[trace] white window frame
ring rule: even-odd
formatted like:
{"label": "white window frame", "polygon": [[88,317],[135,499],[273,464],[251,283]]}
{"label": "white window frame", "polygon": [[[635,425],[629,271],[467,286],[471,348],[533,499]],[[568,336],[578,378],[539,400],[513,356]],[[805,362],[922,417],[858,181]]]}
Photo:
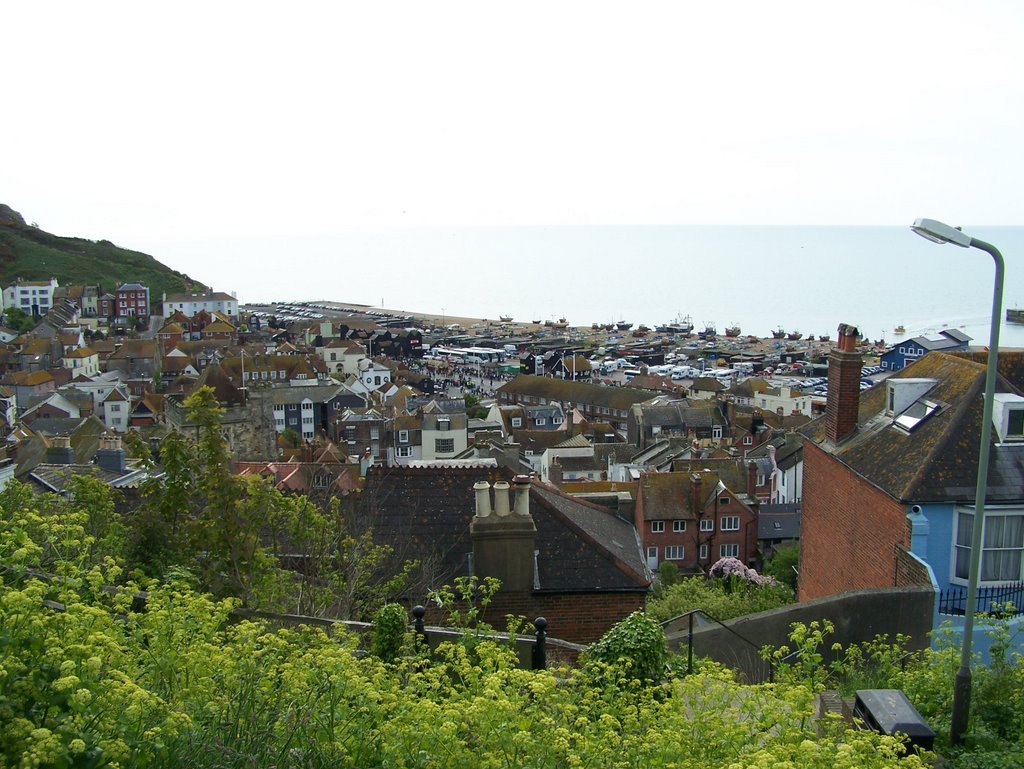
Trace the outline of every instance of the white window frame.
{"label": "white window frame", "polygon": [[664,560],[685,560],[685,546],[681,545],[668,545],[664,547]]}
{"label": "white window frame", "polygon": [[518,428],[522,426],[522,418],[517,416],[518,417],[511,417],[510,422],[512,428]]}
{"label": "white window frame", "polygon": [[400,458],[411,458],[413,455],[413,446],[400,446],[396,448],[396,456]]}
{"label": "white window frame", "polygon": [[651,529],[651,533],[665,533],[665,520],[652,520],[650,523]]}
{"label": "white window frame", "polygon": [[708,543],[701,543],[699,547],[699,559],[704,560],[708,558],[709,548]]}
{"label": "white window frame", "polygon": [[684,520],[673,520],[673,533],[681,533],[686,531],[686,526],[687,522]]}
{"label": "white window frame", "polygon": [[[997,585],[1024,580],[1024,535],[1019,545],[994,547],[988,544],[989,536],[994,533],[997,526],[1004,532],[1005,522],[1000,519],[1024,517],[1024,510],[1017,508],[997,509],[986,508],[985,513],[982,556],[979,572],[979,585]],[[961,520],[965,517],[973,520],[974,512],[972,508],[954,508],[955,515],[950,570],[950,582],[956,584],[967,584],[967,568],[972,550],[971,529],[967,529],[961,538]],[[1019,553],[1016,575],[1010,575],[997,578],[986,578],[986,556],[990,553],[1010,554]],[[965,576],[958,576],[958,554],[962,558],[960,572]]]}
{"label": "white window frame", "polygon": [[715,524],[714,519],[710,518],[705,518],[700,520],[700,532],[715,532]]}
{"label": "white window frame", "polygon": [[719,548],[719,554],[720,558],[730,557],[737,558],[739,557],[739,545],[734,543],[728,543],[724,544],[721,544]]}
{"label": "white window frame", "polygon": [[409,430],[398,430],[398,439],[399,443],[409,443]]}
{"label": "white window frame", "polygon": [[720,531],[724,532],[729,531],[740,531],[740,517],[738,516],[722,516],[720,520]]}

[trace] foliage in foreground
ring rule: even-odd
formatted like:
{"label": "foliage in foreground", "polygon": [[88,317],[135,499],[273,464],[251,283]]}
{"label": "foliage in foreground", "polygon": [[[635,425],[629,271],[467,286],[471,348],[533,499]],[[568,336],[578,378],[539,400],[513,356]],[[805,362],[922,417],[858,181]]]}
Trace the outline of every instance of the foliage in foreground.
{"label": "foliage in foreground", "polygon": [[[392,767],[773,767],[884,768],[925,766],[917,755],[898,760],[902,748],[896,739],[833,727],[820,737],[811,718],[814,687],[796,679],[773,685],[741,686],[715,666],[687,678],[635,676],[617,659],[590,661],[583,669],[519,670],[513,648],[475,634],[471,644],[444,643],[431,658],[389,645],[392,662],[358,652],[355,637],[304,629],[273,631],[258,623],[229,621],[235,599],[216,601],[173,577],[140,585],[125,580],[115,560],[95,551],[87,511],[62,508],[60,517],[42,513],[23,497],[0,518],[0,758],[5,766]],[[630,641],[643,654],[661,648],[647,622],[633,617],[605,646],[626,649]],[[146,611],[132,610],[139,587],[148,589]],[[40,574],[45,559],[50,578]]]}

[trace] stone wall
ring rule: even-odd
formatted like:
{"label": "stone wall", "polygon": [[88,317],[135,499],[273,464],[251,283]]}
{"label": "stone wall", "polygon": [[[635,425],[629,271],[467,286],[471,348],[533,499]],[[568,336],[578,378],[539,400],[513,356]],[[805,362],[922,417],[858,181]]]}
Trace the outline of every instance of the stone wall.
{"label": "stone wall", "polygon": [[[828,637],[820,650],[827,661],[832,659],[831,645],[838,642],[844,647],[885,635],[893,640],[898,633],[910,636],[909,648],[916,650],[928,647],[935,602],[935,592],[930,586],[856,591],[826,598],[803,602],[725,622],[724,626],[702,620],[694,630],[694,655],[707,657],[741,671],[749,681],[768,680],[769,668],[760,657],[759,649],[764,646],[777,647],[790,644],[788,636],[791,625],[796,622],[808,623],[828,619],[835,627],[835,633]],[[670,647],[685,656],[688,644],[688,629],[685,617],[665,627]]]}

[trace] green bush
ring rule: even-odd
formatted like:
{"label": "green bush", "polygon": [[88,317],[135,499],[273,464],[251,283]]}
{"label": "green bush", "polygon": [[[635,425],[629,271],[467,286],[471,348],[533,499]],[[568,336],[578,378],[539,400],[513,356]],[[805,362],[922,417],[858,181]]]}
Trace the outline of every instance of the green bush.
{"label": "green bush", "polygon": [[636,611],[617,624],[587,650],[584,656],[584,664],[593,667],[596,663],[614,668],[625,677],[640,681],[658,682],[665,676],[668,653],[666,639],[659,623],[641,611]]}
{"label": "green bush", "polygon": [[398,604],[390,603],[384,605],[375,615],[372,648],[374,654],[385,662],[392,662],[401,654],[406,642],[408,630],[408,622],[405,608]]}
{"label": "green bush", "polygon": [[[662,622],[695,609],[700,609],[716,619],[723,620],[780,607],[793,601],[793,595],[788,587],[778,584],[757,585],[752,583],[742,585],[739,589],[724,580],[706,580],[702,577],[686,577],[679,583],[666,588],[661,596],[648,601],[647,614],[658,622]],[[731,592],[726,586],[732,587]]]}

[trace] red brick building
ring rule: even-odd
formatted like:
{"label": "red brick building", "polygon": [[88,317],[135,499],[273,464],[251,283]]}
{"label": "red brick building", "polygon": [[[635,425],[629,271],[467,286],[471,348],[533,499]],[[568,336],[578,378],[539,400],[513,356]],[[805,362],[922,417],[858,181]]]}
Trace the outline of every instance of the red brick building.
{"label": "red brick building", "polygon": [[128,283],[117,287],[115,294],[114,311],[116,316],[120,318],[138,318],[149,319],[150,313],[149,288],[137,283]]}
{"label": "red brick building", "polygon": [[645,474],[641,476],[635,509],[635,525],[643,547],[648,567],[654,570],[663,560],[675,563],[680,570],[689,573],[703,573],[720,558],[733,557],[749,564],[756,560],[757,533],[756,497],[753,493],[757,466],[744,460],[719,460],[696,460],[689,463],[674,463],[674,472]]}

